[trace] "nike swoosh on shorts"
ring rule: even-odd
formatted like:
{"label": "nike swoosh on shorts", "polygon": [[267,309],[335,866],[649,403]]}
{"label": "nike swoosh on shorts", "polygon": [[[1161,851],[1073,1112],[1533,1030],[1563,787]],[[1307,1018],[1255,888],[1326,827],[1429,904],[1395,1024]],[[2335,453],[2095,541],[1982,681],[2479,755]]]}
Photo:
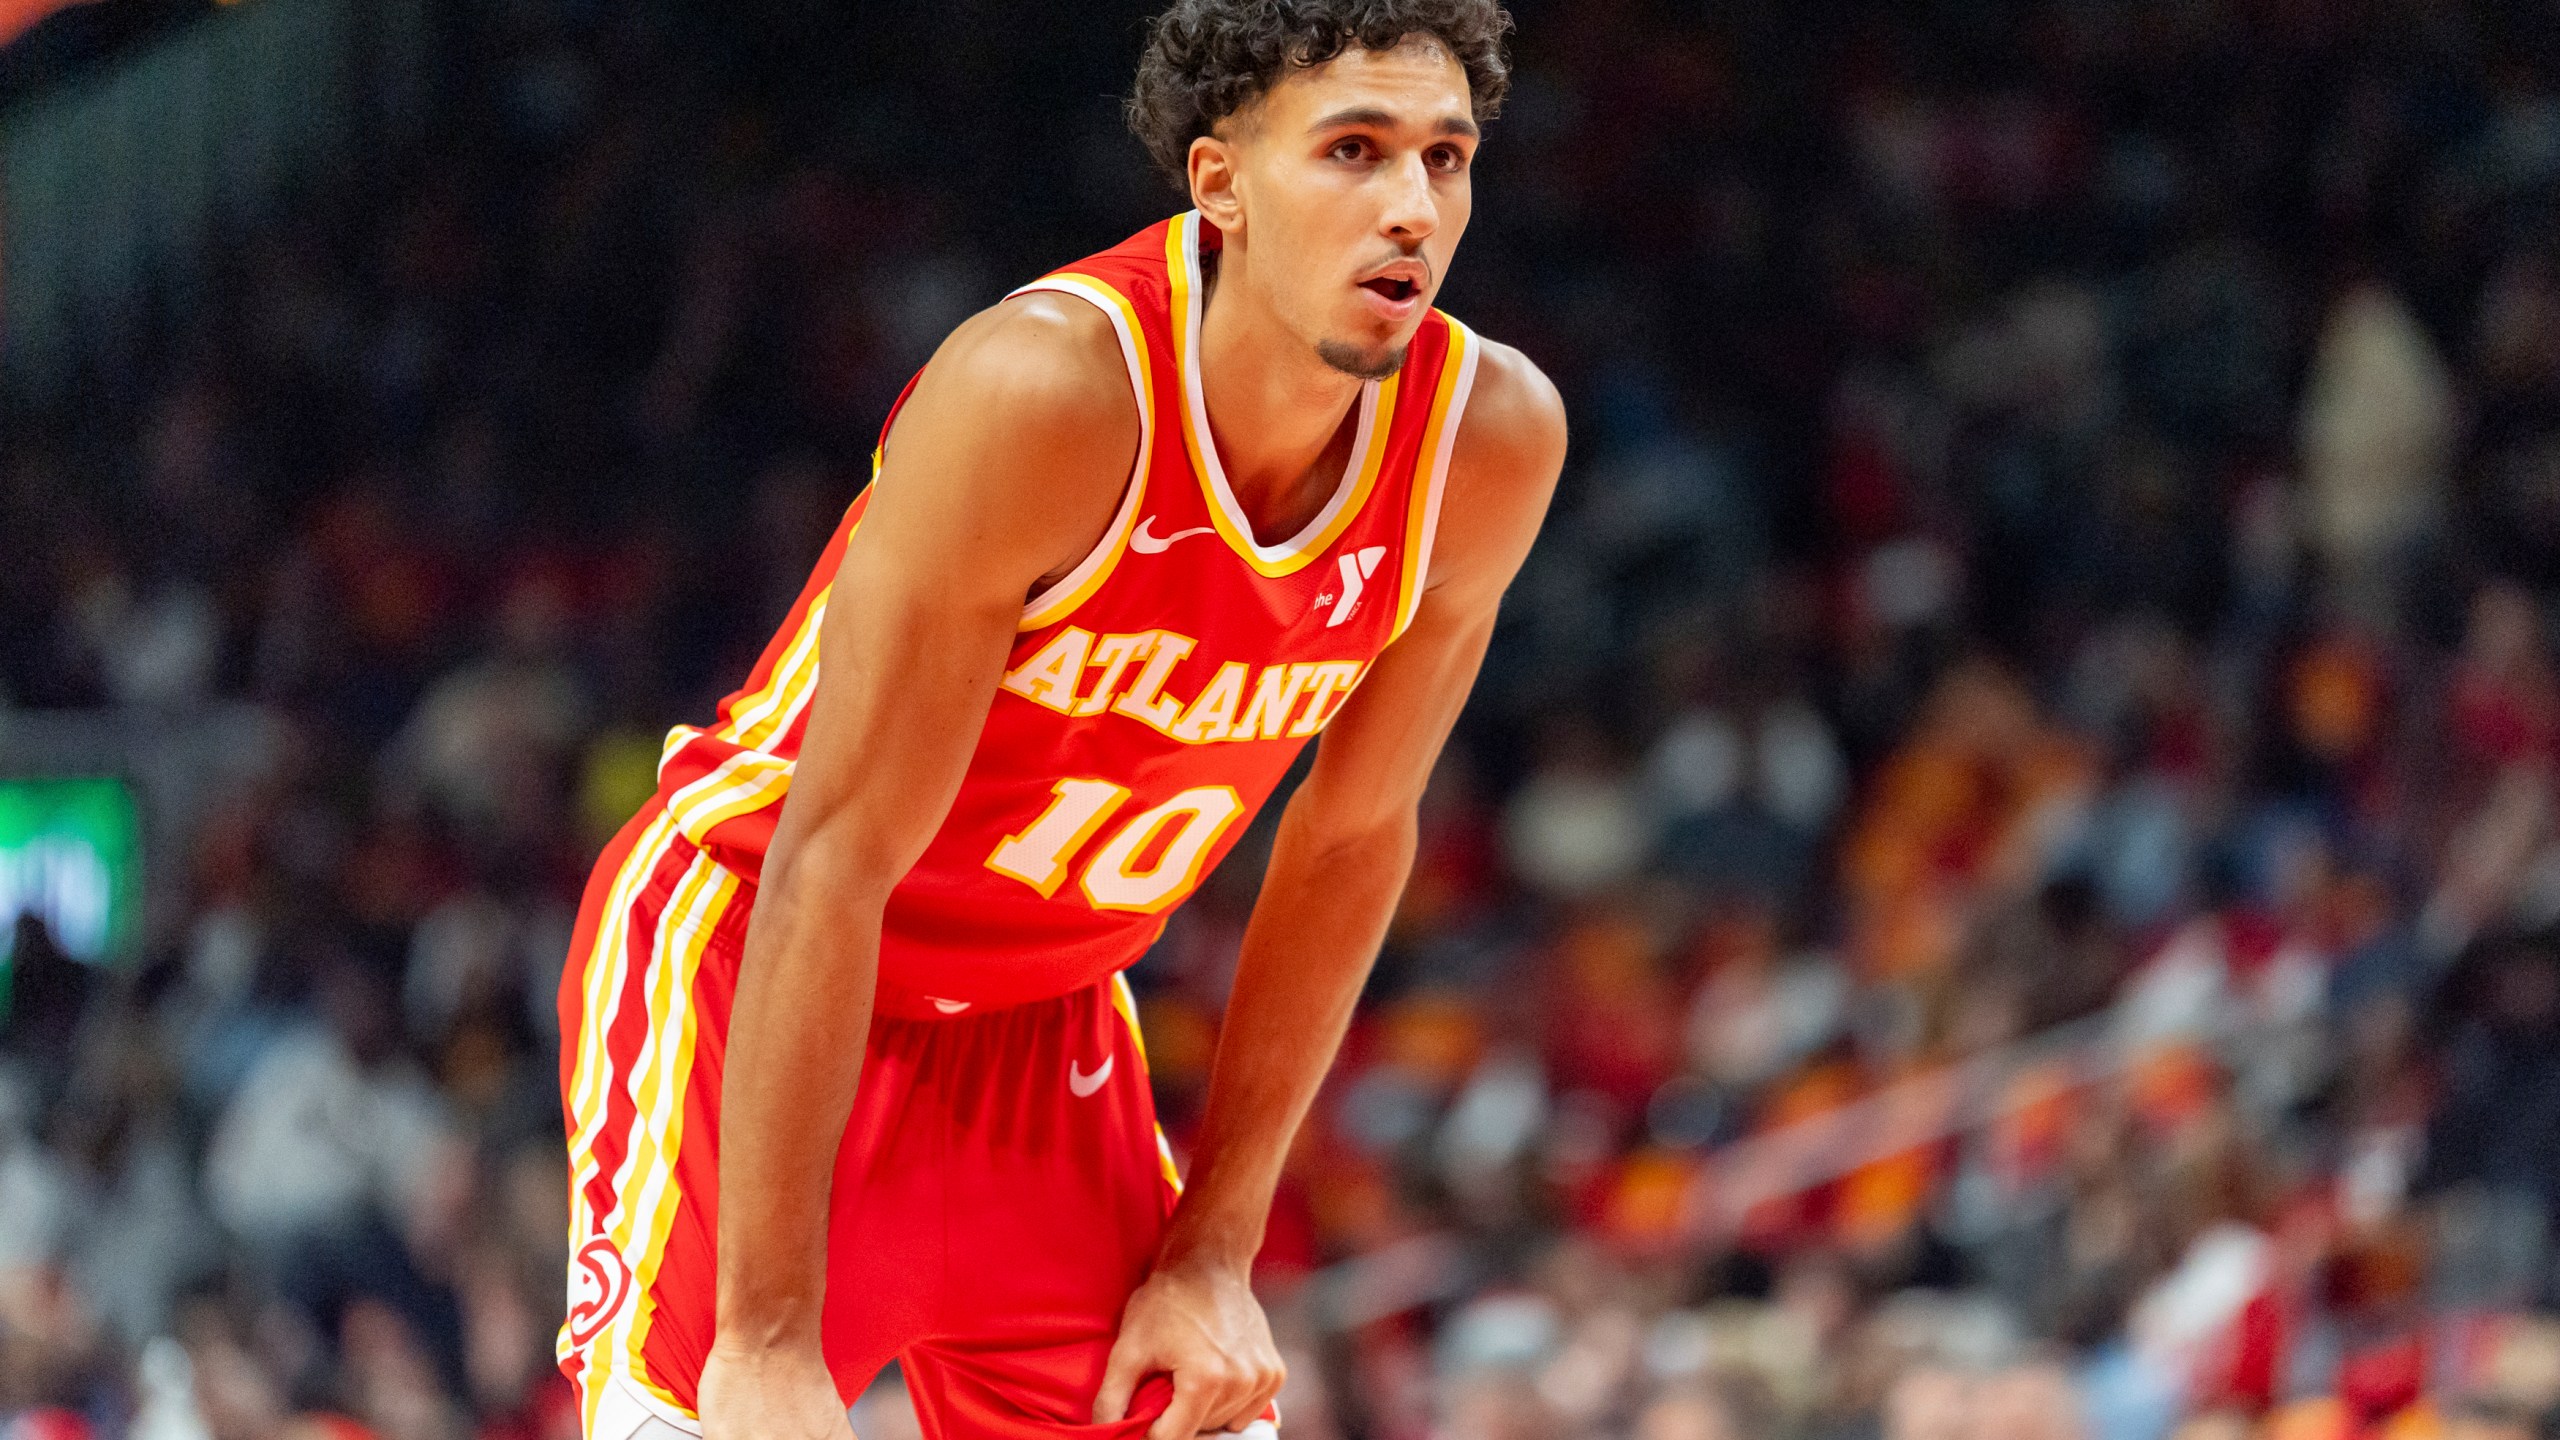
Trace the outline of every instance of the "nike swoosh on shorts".
{"label": "nike swoosh on shorts", "polygon": [[1109,1078],[1116,1062],[1116,1056],[1106,1056],[1100,1066],[1089,1074],[1082,1072],[1079,1063],[1071,1060],[1068,1079],[1068,1084],[1072,1093],[1079,1098],[1087,1098],[1096,1093]]}

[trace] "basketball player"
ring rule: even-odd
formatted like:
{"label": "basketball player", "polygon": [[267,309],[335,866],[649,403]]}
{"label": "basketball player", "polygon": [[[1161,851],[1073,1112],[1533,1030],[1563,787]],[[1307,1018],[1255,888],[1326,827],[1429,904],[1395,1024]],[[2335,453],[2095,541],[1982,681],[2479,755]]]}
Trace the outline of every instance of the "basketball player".
{"label": "basketball player", "polygon": [[[1566,443],[1558,396],[1529,361],[1431,309],[1470,214],[1470,162],[1506,79],[1495,0],[1179,0],[1152,30],[1131,118],[1197,208],[1028,286],[955,330],[892,413],[874,468],[792,613],[714,725],[672,732],[657,795],[598,862],[561,999],[575,1253],[560,1360],[579,1385],[589,1439],[846,1440],[846,1404],[895,1359],[935,1440],[1270,1432],[1283,1369],[1247,1279],[1285,1152],[1334,1054],[1413,857],[1416,804],[1545,509]],[[1238,967],[1187,1191],[1157,1130],[1125,968],[1234,842],[1307,740],[1323,736],[1310,776],[1288,804]]]}

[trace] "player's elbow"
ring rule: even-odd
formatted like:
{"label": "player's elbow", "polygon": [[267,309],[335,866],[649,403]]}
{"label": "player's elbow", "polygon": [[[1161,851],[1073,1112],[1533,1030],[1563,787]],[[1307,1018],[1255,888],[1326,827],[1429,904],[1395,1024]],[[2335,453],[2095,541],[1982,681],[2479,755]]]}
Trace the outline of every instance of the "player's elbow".
{"label": "player's elbow", "polygon": [[820,909],[871,916],[885,907],[889,893],[913,865],[924,844],[854,815],[848,807],[833,807],[828,814],[817,816],[787,839],[778,835],[767,862],[761,888],[792,903],[814,902]]}
{"label": "player's elbow", "polygon": [[1311,866],[1327,872],[1360,875],[1404,874],[1418,843],[1417,809],[1411,802],[1369,796],[1366,803],[1328,803],[1327,797],[1301,794],[1302,803],[1292,804],[1283,821],[1297,849]]}

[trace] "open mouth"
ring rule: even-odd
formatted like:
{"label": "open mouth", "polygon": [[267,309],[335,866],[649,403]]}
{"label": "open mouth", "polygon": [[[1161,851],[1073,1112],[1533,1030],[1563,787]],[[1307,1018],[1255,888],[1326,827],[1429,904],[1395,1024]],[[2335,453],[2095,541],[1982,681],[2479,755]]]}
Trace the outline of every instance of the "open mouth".
{"label": "open mouth", "polygon": [[1401,303],[1419,294],[1419,283],[1408,279],[1389,277],[1380,277],[1359,282],[1362,287],[1391,302]]}

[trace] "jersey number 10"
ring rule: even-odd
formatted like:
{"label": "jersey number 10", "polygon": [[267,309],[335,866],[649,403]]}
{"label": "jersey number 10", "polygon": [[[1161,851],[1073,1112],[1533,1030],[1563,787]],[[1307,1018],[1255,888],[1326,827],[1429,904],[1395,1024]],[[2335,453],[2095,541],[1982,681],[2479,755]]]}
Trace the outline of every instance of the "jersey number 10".
{"label": "jersey number 10", "polygon": [[[1231,786],[1214,785],[1189,788],[1125,821],[1085,864],[1079,887],[1095,909],[1154,913],[1178,903],[1195,885],[1215,840],[1245,809],[1240,797]],[[1000,843],[985,862],[988,868],[1029,885],[1044,897],[1054,896],[1078,855],[1131,798],[1130,789],[1102,779],[1066,779],[1056,782],[1053,802],[1029,825]]]}

